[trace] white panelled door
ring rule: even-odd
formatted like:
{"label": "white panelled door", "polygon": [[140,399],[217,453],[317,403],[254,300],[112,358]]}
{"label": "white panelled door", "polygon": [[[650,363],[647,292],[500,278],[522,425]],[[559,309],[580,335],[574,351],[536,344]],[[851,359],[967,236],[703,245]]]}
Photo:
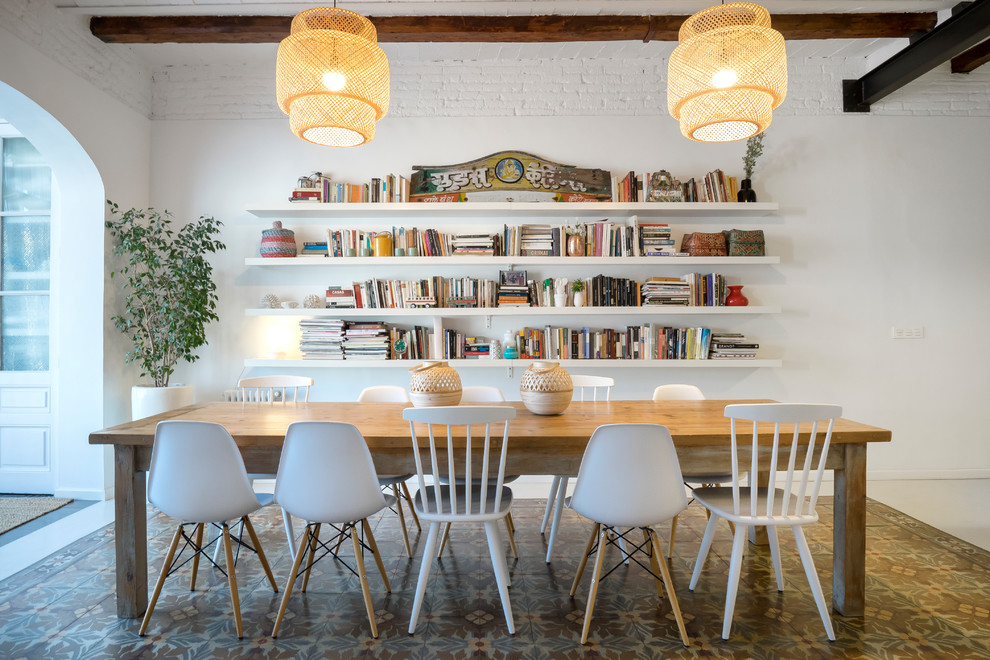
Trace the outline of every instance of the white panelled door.
{"label": "white panelled door", "polygon": [[51,223],[52,173],[32,144],[14,133],[8,125],[0,124],[0,290],[0,492],[52,494],[55,486],[52,440],[53,426],[50,329]]}

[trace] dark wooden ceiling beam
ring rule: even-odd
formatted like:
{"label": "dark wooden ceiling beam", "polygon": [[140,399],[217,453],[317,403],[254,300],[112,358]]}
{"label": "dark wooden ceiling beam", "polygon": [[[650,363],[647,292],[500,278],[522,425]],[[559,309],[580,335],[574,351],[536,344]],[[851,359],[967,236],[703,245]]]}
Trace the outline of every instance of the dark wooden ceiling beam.
{"label": "dark wooden ceiling beam", "polygon": [[[581,15],[577,16],[393,16],[369,17],[377,28],[379,42],[535,42],[540,43],[598,41],[676,41],[678,29],[686,16]],[[150,44],[155,43],[276,43],[289,34],[291,16],[96,16],[91,19],[91,32],[106,43]],[[780,14],[772,17],[772,25],[789,40],[899,38],[930,30],[937,22],[936,13],[911,13]]]}
{"label": "dark wooden ceiling beam", "polygon": [[983,65],[990,61],[990,38],[955,57],[951,61],[951,69],[952,73],[968,73]]}

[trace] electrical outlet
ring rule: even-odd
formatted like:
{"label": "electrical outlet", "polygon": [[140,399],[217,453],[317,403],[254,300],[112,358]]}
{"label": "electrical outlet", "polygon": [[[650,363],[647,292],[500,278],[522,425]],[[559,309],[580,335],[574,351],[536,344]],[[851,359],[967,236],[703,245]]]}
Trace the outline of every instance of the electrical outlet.
{"label": "electrical outlet", "polygon": [[891,327],[891,338],[896,339],[924,339],[924,326],[918,326],[916,327]]}

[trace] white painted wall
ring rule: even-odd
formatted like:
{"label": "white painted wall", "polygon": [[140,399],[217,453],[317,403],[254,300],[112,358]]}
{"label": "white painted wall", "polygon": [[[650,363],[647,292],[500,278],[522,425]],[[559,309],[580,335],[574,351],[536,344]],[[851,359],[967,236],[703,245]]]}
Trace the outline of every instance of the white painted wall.
{"label": "white painted wall", "polygon": [[[616,370],[618,398],[647,398],[657,383],[685,380],[699,384],[711,398],[762,397],[793,401],[814,400],[841,403],[850,418],[894,430],[894,443],[870,448],[871,476],[990,476],[990,449],[982,437],[981,404],[988,387],[988,359],[974,345],[974,329],[990,323],[983,292],[990,268],[982,253],[990,237],[981,195],[990,149],[988,119],[855,116],[778,117],[771,128],[754,179],[761,200],[779,202],[781,215],[766,226],[769,253],[782,256],[781,266],[724,268],[720,270],[744,283],[752,304],[781,305],[783,315],[711,322],[712,326],[737,329],[759,340],[764,356],[784,359],[783,369],[694,371]],[[351,151],[320,148],[294,138],[283,120],[154,121],[151,201],[186,216],[213,214],[224,220],[228,250],[215,260],[222,322],[209,329],[210,347],[197,365],[179,369],[179,380],[196,383],[199,399],[213,398],[243,375],[242,360],[265,352],[265,319],[245,318],[243,310],[269,291],[299,299],[332,283],[373,276],[372,270],[324,271],[310,275],[245,268],[243,258],[255,255],[264,224],[243,211],[248,205],[274,203],[286,197],[297,176],[317,169],[357,182],[390,172],[409,173],[412,165],[462,162],[503,149],[521,149],[565,163],[623,171],[666,168],[683,179],[719,167],[736,174],[741,172],[742,144],[702,145],[685,140],[669,117],[504,117],[386,118],[372,144]],[[408,385],[408,373],[399,370],[316,370],[315,400],[352,400],[363,385],[382,382]],[[490,382],[517,399],[519,373],[510,381],[502,370],[461,370],[465,385]],[[892,325],[924,325],[925,340],[895,340],[888,338]],[[300,239],[324,225],[289,223]],[[501,335],[504,323],[489,332],[477,325],[479,334]]]}
{"label": "white painted wall", "polygon": [[104,201],[107,195],[127,205],[145,205],[148,193],[149,143],[149,120],[69,70],[14,34],[0,30],[0,82],[5,83],[0,102],[0,114],[32,142],[52,165],[59,193],[56,209],[61,209],[54,237],[52,343],[55,360],[53,394],[57,418],[53,432],[55,443],[56,495],[97,500],[112,494],[112,457],[109,450],[88,445],[88,433],[129,418],[126,394],[135,377],[123,368],[119,332],[103,323],[109,315],[104,308]]}

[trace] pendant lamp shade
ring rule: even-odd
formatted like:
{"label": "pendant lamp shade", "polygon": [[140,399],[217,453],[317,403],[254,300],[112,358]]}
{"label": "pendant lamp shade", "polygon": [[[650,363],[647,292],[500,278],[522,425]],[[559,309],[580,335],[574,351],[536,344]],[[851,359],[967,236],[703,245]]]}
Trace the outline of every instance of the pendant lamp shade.
{"label": "pendant lamp shade", "polygon": [[290,35],[281,42],[278,49],[276,71],[276,95],[279,106],[289,117],[290,129],[300,138],[321,145],[346,147],[364,144],[375,137],[376,122],[387,113],[389,102],[389,69],[386,55],[377,44],[377,33],[373,24],[366,18],[356,13],[334,7],[319,7],[300,12],[292,21]]}
{"label": "pendant lamp shade", "polygon": [[786,53],[783,36],[770,27],[770,15],[766,9],[756,4],[737,2],[710,7],[689,17],[679,29],[679,44],[675,49],[668,64],[668,108],[672,117],[679,120],[682,134],[695,141],[720,142],[745,139],[765,130],[771,123],[773,110],[783,102],[787,89]]}

